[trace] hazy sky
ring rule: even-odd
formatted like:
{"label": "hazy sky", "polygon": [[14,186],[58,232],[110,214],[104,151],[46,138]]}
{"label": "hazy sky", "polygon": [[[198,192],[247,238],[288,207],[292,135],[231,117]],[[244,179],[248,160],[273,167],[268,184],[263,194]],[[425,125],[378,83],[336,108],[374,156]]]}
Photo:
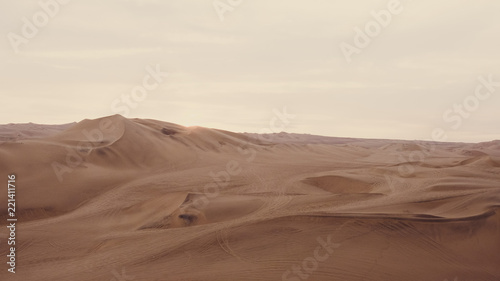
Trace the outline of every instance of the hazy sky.
{"label": "hazy sky", "polygon": [[[335,136],[412,139],[429,139],[434,128],[442,128],[452,141],[485,141],[500,138],[500,1],[492,0],[405,1],[263,0],[196,0],[118,1],[74,0],[70,1],[40,0],[48,6],[42,8],[38,1],[0,1],[1,34],[3,39],[0,44],[0,93],[1,99],[0,124],[29,122],[58,124],[121,113],[131,118],[152,118],[188,126],[195,125],[238,131],[257,132],[268,127],[274,111],[284,109],[295,116],[286,127],[285,131]],[[150,88],[127,114],[119,110],[125,103],[121,98],[138,92],[145,78]],[[148,66],[170,74],[156,88],[148,75]],[[343,41],[356,49],[348,61],[340,47]],[[355,29],[365,30],[367,26],[370,34],[363,43]],[[481,76],[498,82],[490,83],[490,91],[477,79]],[[372,11],[379,13],[384,25],[376,24]],[[465,103],[463,110],[453,106]],[[474,95],[478,87],[481,99]]]}

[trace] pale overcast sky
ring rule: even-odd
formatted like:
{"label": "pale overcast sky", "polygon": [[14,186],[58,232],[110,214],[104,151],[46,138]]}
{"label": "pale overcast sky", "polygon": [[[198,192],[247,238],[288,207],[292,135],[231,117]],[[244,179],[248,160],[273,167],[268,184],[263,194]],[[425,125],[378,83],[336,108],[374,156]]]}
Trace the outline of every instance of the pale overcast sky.
{"label": "pale overcast sky", "polygon": [[[0,68],[1,124],[27,122],[57,124],[121,113],[129,117],[158,119],[187,126],[196,125],[237,131],[258,132],[268,127],[274,111],[285,108],[294,116],[285,130],[291,132],[338,136],[429,140],[434,128],[442,128],[452,141],[486,141],[500,138],[500,1],[492,0],[401,1],[267,0],[162,0],[101,0],[39,0],[48,7],[41,7],[38,1],[0,1],[1,34],[0,49]],[[125,113],[121,99],[142,85],[144,78],[151,84],[146,68],[158,66],[170,75],[156,87],[152,87],[136,107]],[[367,44],[355,45],[356,28],[364,30],[368,26],[370,33]],[[348,62],[340,47],[343,41],[357,49]],[[481,76],[493,80],[488,89],[477,78]],[[387,21],[376,25],[373,10]],[[453,105],[467,103],[461,113]],[[481,99],[473,96],[478,87]]]}

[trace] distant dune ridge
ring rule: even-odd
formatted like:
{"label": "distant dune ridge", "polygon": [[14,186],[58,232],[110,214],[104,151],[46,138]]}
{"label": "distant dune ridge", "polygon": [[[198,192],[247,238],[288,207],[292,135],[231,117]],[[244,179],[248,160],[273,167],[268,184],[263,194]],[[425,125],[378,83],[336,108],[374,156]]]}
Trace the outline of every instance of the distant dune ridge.
{"label": "distant dune ridge", "polygon": [[[186,127],[156,120],[130,119],[116,115],[64,125],[9,124],[0,126],[0,169],[7,183],[6,175],[14,173],[17,179],[17,274],[8,273],[6,267],[0,271],[0,280],[356,280],[461,280],[500,280],[500,140],[474,144],[322,137],[313,135],[280,133],[264,135],[232,132],[200,127]],[[0,192],[2,221],[7,220],[7,192]],[[7,229],[2,226],[0,255],[7,256]]]}

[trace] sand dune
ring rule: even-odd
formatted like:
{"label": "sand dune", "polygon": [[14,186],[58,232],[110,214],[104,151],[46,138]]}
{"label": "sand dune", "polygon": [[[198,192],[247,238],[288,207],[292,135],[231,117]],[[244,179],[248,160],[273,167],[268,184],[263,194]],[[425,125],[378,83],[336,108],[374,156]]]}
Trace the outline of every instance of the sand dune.
{"label": "sand dune", "polygon": [[[475,144],[442,143],[342,138],[283,133],[263,135],[231,132],[201,127],[187,127],[155,120],[129,119],[117,115],[60,126],[31,125],[0,125],[0,169],[4,175],[14,173],[17,179],[17,198],[16,275],[0,270],[0,280],[357,280],[461,280],[500,280],[500,141]],[[7,220],[7,192],[0,194],[2,221]],[[7,255],[7,230],[2,227],[0,255]]]}
{"label": "sand dune", "polygon": [[25,124],[14,124],[0,125],[0,142],[20,140],[22,139],[46,137],[57,133],[65,130],[76,124],[74,123],[60,125],[39,125],[31,123]]}

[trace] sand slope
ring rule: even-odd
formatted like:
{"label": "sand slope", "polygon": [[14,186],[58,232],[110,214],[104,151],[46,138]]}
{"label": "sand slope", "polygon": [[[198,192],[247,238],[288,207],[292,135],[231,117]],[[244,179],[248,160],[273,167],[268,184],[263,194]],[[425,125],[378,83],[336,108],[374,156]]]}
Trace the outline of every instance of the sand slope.
{"label": "sand slope", "polygon": [[[0,170],[4,176],[14,172],[17,177],[17,213],[19,219],[17,233],[17,274],[8,273],[6,265],[0,272],[0,280],[323,280],[500,280],[500,141],[470,144],[351,139],[280,133],[261,136],[197,127],[186,127],[154,120],[128,119],[116,115],[60,127],[4,125],[0,127],[0,136],[5,136],[0,144]],[[4,226],[0,233],[0,255],[7,255],[6,231]],[[6,191],[0,194],[2,221],[6,221]]]}

